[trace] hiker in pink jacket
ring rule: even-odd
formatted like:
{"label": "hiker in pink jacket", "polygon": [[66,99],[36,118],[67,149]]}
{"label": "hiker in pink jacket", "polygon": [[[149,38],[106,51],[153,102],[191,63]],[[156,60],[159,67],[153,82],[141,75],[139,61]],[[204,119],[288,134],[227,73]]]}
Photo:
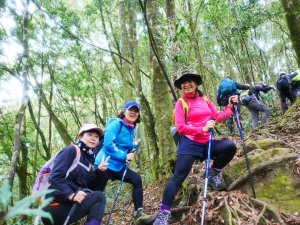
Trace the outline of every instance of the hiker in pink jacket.
{"label": "hiker in pink jacket", "polygon": [[[171,214],[170,210],[174,199],[177,193],[179,188],[188,175],[195,160],[205,161],[207,155],[209,136],[209,130],[214,128],[215,123],[219,123],[224,121],[234,113],[234,103],[238,103],[238,99],[237,95],[230,97],[228,104],[223,111],[219,112],[214,105],[213,102],[200,91],[197,86],[202,84],[202,77],[194,71],[183,71],[174,83],[174,86],[182,90],[182,97],[188,106],[188,113],[186,117],[181,101],[178,100],[175,107],[175,122],[177,130],[181,136],[178,145],[177,158],[175,170],[174,174],[167,184],[163,194],[162,204],[155,220],[154,225],[169,225]],[[236,151],[236,147],[235,143],[228,139],[212,140],[212,148],[211,157],[213,160],[208,179],[208,185],[216,190],[226,190],[227,186],[221,174],[222,169],[231,161],[234,156]]]}

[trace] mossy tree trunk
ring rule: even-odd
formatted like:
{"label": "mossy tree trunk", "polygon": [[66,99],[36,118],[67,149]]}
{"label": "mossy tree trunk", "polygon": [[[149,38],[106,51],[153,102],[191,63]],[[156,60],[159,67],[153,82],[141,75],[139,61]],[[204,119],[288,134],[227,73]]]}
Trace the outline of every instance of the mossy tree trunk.
{"label": "mossy tree trunk", "polygon": [[[175,154],[175,147],[172,139],[170,133],[172,109],[173,109],[171,98],[167,83],[157,60],[152,51],[150,55],[151,71],[151,93],[153,102],[153,106],[155,118],[156,130],[158,138],[159,154],[161,169],[162,172],[168,173],[169,169],[172,164]],[[159,2],[156,0],[150,0],[147,5],[148,11],[148,15],[151,32],[153,36],[153,40],[152,44],[155,44],[156,53],[162,60],[164,57],[164,46],[162,32],[161,16],[159,12]]]}
{"label": "mossy tree trunk", "polygon": [[290,34],[290,38],[291,40],[296,54],[298,66],[300,67],[300,4],[299,0],[281,0],[284,9],[286,14],[286,19]]}

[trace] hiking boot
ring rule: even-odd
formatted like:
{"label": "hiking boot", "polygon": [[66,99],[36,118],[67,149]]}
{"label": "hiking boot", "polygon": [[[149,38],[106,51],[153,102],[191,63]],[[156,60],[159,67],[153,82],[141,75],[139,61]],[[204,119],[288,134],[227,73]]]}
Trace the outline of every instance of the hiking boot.
{"label": "hiking boot", "polygon": [[160,210],[156,217],[155,221],[154,221],[153,225],[169,225],[170,220],[171,216],[171,212],[166,210]]}
{"label": "hiking boot", "polygon": [[136,209],[138,210],[134,212],[134,223],[135,225],[152,224],[154,222],[155,218],[155,216],[145,214],[143,208],[138,208],[140,209]]}
{"label": "hiking boot", "polygon": [[222,176],[221,172],[219,172],[213,169],[211,169],[209,173],[208,182],[208,186],[212,187],[215,190],[222,191],[227,189],[227,186]]}

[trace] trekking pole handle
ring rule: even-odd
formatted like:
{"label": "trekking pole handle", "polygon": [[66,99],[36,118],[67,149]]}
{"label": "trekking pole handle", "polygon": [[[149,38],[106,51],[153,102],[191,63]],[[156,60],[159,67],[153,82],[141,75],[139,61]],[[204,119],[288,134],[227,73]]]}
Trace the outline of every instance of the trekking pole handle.
{"label": "trekking pole handle", "polygon": [[[213,132],[214,128],[210,128],[209,131],[209,132]],[[217,119],[214,118],[209,119],[215,121]]]}

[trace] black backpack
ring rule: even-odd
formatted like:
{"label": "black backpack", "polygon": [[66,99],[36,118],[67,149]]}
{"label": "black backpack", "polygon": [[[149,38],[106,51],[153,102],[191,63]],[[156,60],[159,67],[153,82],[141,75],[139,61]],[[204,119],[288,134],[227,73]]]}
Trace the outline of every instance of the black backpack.
{"label": "black backpack", "polygon": [[277,89],[281,91],[285,91],[290,89],[290,83],[287,77],[285,76],[281,77],[280,77],[276,83]]}

